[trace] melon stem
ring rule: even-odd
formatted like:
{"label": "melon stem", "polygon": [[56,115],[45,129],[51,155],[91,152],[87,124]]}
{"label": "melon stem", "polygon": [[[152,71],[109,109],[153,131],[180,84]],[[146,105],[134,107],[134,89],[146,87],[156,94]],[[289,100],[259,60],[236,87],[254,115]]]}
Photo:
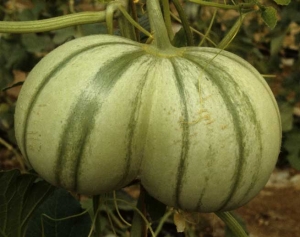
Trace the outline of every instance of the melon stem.
{"label": "melon stem", "polygon": [[169,39],[167,30],[163,17],[159,3],[159,0],[147,0],[147,9],[150,25],[154,35],[154,41],[153,41],[157,48],[161,50],[165,50],[171,48],[173,48]]}

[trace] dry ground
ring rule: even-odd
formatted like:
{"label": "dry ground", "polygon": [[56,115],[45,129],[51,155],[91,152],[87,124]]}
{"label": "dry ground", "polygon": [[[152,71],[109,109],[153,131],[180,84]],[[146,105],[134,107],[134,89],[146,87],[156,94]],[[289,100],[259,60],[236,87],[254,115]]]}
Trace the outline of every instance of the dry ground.
{"label": "dry ground", "polygon": [[300,172],[292,169],[287,170],[275,170],[270,180],[264,189],[260,193],[260,194],[245,206],[239,209],[237,212],[245,221],[251,237],[300,237]]}

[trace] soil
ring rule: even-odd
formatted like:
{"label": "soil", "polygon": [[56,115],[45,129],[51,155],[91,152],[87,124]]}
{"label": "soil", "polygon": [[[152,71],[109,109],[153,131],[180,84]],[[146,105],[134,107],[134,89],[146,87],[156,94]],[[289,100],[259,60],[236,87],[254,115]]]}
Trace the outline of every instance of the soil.
{"label": "soil", "polygon": [[287,169],[285,170],[275,170],[265,188],[261,191],[257,197],[256,197],[246,205],[236,211],[244,220],[251,237],[300,237],[300,172],[292,169]]}

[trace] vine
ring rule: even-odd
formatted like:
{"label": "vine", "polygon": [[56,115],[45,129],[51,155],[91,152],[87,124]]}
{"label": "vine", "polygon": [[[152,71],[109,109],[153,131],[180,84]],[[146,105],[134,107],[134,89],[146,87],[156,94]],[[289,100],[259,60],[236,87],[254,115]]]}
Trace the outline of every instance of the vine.
{"label": "vine", "polygon": [[81,25],[86,24],[101,22],[105,22],[106,18],[106,14],[104,10],[99,12],[87,12],[73,13],[68,15],[56,17],[48,19],[29,21],[20,22],[0,21],[0,32],[7,33],[35,33],[55,30],[65,28],[71,26]]}

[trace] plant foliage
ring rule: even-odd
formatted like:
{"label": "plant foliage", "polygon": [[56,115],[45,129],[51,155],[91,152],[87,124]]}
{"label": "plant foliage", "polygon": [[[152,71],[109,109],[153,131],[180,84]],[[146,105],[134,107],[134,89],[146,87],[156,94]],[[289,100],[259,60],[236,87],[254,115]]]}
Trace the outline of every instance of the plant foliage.
{"label": "plant foliage", "polygon": [[28,174],[21,175],[18,170],[11,170],[13,171],[0,172],[0,237],[23,237],[27,228],[27,225],[34,212],[37,207],[43,203],[54,190],[54,187],[48,184],[47,182],[39,180],[36,175]]}

